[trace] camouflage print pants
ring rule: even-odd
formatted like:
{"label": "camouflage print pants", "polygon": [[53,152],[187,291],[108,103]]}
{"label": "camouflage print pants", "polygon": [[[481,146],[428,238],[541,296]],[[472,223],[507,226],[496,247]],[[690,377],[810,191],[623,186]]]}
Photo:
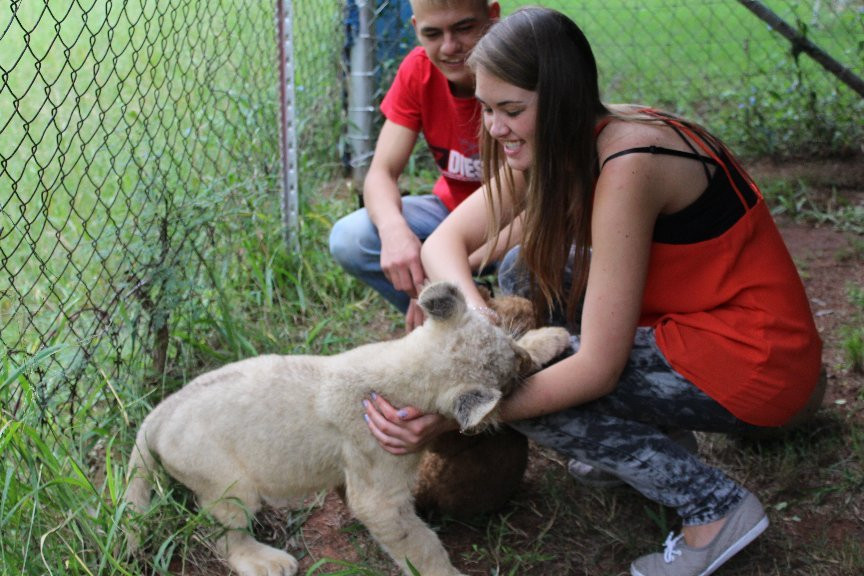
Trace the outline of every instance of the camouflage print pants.
{"label": "camouflage print pants", "polygon": [[[713,432],[740,433],[754,428],[741,421],[674,370],[657,346],[653,329],[640,326],[637,331],[631,354],[617,387],[613,392],[595,401],[541,417],[509,423],[511,426],[542,446],[614,474],[646,497],[676,510],[685,525],[705,524],[724,517],[745,496],[742,487],[718,469],[709,465],[667,436],[662,430],[680,429]],[[522,286],[502,283],[504,293],[519,293]],[[578,349],[578,337],[572,336],[574,351]]]}

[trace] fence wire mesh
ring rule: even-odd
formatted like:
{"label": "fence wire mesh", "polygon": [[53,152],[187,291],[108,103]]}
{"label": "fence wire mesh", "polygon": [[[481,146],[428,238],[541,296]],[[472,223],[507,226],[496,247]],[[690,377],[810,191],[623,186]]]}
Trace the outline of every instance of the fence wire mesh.
{"label": "fence wire mesh", "polygon": [[[729,139],[741,153],[756,155],[801,155],[827,151],[836,152],[862,141],[861,123],[854,118],[862,110],[864,59],[864,0],[772,0],[756,2],[729,0],[659,0],[651,1],[613,0],[602,2],[587,0],[501,0],[504,15],[523,5],[540,4],[566,12],[583,28],[593,46],[601,74],[600,83],[604,100],[611,102],[637,102],[657,106],[695,118],[707,124],[722,137]],[[412,32],[410,18],[401,18],[410,0],[379,0],[372,32],[378,36],[377,70],[386,81],[390,78]],[[853,88],[827,71],[803,49],[807,42],[815,45],[858,81]],[[797,34],[794,44],[745,5],[754,5],[776,16]],[[384,81],[375,95],[379,100],[388,83]],[[801,147],[801,142],[810,142],[810,147]]]}
{"label": "fence wire mesh", "polygon": [[[0,9],[0,337],[5,372],[0,372],[0,384],[12,390],[9,411],[28,394],[46,411],[76,414],[94,383],[161,373],[168,352],[169,331],[194,321],[189,302],[206,300],[217,287],[216,254],[233,252],[231,226],[279,204],[279,78],[273,3],[226,0],[32,0],[6,2]],[[606,100],[644,102],[698,117],[738,148],[753,153],[791,153],[803,139],[813,144],[806,152],[861,146],[861,98],[778,35],[739,3],[731,0],[578,1],[549,0],[544,4],[566,11],[583,26],[598,55]],[[306,0],[294,3],[293,57],[301,194],[314,195],[318,187],[351,164],[351,151],[346,144],[348,53],[357,36],[356,1]],[[864,1],[774,1],[764,4],[860,77],[864,72]],[[402,56],[413,44],[409,0],[374,1],[374,102],[380,100]],[[520,3],[502,0],[505,14]]]}
{"label": "fence wire mesh", "polygon": [[[800,33],[800,38],[814,42],[860,78],[864,73],[864,2],[843,0],[803,2],[786,0],[747,2],[726,0],[647,2],[612,1],[602,3],[550,0],[546,3],[568,13],[584,28],[596,51],[605,100],[647,103],[698,118],[745,153],[798,155],[842,147],[841,142],[860,142],[861,130],[850,111],[861,110],[862,97],[792,45],[743,4],[757,4],[770,11]],[[798,149],[804,132],[816,145],[809,149]]]}
{"label": "fence wire mesh", "polygon": [[6,3],[0,9],[0,198],[0,344],[6,369],[28,367],[31,389],[10,378],[13,414],[24,393],[35,398],[42,410],[77,412],[88,387],[124,375],[158,372],[166,360],[169,316],[182,322],[185,303],[202,296],[203,261],[197,256],[228,240],[214,236],[214,219],[243,218],[256,190],[271,189],[279,167],[273,7],[263,3],[238,3],[228,0],[142,0],[134,2],[48,0]]}

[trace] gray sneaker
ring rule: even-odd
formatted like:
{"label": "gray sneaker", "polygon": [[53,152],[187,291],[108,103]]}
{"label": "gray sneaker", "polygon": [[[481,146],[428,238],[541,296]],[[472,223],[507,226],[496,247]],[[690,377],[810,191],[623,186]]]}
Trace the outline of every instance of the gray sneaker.
{"label": "gray sneaker", "polygon": [[675,538],[671,532],[666,540],[664,552],[651,554],[639,558],[631,564],[631,576],[708,576],[759,536],[767,528],[769,521],[759,500],[748,491],[745,497],[735,510],[728,515],[726,522],[711,543],[702,548],[691,548],[684,543],[680,534]]}
{"label": "gray sneaker", "polygon": [[[615,474],[598,469],[591,465],[574,459],[570,459],[567,464],[567,468],[570,475],[581,484],[591,487],[598,488],[602,488],[625,485]],[[698,442],[693,432],[689,430],[675,429],[667,433],[668,437],[692,453],[696,453],[698,449]]]}

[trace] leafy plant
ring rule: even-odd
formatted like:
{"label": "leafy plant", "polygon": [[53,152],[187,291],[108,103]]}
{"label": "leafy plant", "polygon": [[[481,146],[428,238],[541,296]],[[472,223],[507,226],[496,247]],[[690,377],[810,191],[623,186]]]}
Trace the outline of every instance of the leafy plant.
{"label": "leafy plant", "polygon": [[853,306],[852,323],[843,328],[843,336],[842,347],[846,355],[850,370],[860,374],[864,374],[864,288],[857,286],[850,286],[848,290],[849,300]]}
{"label": "leafy plant", "polygon": [[771,203],[775,214],[788,216],[796,220],[814,224],[831,226],[839,230],[848,231],[864,235],[864,207],[853,202],[833,188],[830,193],[821,192],[804,180],[799,180],[792,182],[781,180],[764,183],[762,190]]}

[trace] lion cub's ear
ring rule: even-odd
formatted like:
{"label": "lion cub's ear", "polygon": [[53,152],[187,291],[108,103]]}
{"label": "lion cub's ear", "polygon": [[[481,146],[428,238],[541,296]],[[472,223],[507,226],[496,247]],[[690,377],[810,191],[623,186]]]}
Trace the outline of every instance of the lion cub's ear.
{"label": "lion cub's ear", "polygon": [[466,390],[459,394],[455,401],[454,414],[456,419],[460,426],[460,430],[464,431],[475,427],[496,407],[502,396],[502,392],[496,389],[481,387],[474,387]]}
{"label": "lion cub's ear", "polygon": [[423,289],[419,297],[418,302],[421,307],[428,317],[437,320],[444,320],[452,318],[464,313],[467,307],[463,294],[454,284],[446,282],[439,282],[430,285]]}

